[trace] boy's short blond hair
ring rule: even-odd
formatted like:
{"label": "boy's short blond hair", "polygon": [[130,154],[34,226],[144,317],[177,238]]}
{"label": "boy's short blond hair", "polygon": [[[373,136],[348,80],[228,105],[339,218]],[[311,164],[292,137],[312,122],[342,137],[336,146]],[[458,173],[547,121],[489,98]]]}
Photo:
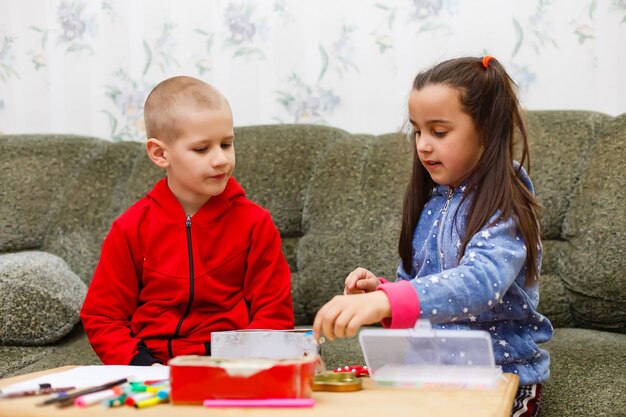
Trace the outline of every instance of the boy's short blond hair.
{"label": "boy's short blond hair", "polygon": [[175,139],[179,132],[179,123],[186,113],[191,111],[220,109],[224,106],[230,109],[228,101],[216,88],[205,82],[189,76],[176,76],[160,82],[149,94],[144,105],[144,120],[147,138],[154,138],[164,141]]}

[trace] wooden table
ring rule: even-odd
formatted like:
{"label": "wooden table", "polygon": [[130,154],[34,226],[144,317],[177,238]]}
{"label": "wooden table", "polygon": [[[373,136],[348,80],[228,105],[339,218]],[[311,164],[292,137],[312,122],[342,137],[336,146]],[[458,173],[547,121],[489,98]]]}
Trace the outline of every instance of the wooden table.
{"label": "wooden table", "polygon": [[[265,408],[247,409],[240,408],[220,409],[212,409],[199,406],[188,406],[165,404],[139,410],[128,407],[105,409],[97,405],[84,410],[74,407],[58,409],[54,406],[35,406],[46,397],[29,397],[0,400],[0,416],[25,417],[62,416],[66,417],[81,416],[136,416],[140,414],[154,416],[174,416],[178,415],[211,417],[216,416],[292,416],[312,417],[316,416],[329,417],[337,416],[346,417],[384,417],[423,416],[434,417],[443,416],[510,417],[512,405],[518,385],[518,377],[513,374],[504,374],[497,388],[493,390],[465,390],[422,388],[390,388],[376,387],[370,379],[363,379],[363,390],[355,392],[313,392],[316,404],[313,408],[303,409],[269,409]],[[73,367],[61,367],[49,370],[0,380],[0,388],[17,382],[44,375],[67,370]]]}

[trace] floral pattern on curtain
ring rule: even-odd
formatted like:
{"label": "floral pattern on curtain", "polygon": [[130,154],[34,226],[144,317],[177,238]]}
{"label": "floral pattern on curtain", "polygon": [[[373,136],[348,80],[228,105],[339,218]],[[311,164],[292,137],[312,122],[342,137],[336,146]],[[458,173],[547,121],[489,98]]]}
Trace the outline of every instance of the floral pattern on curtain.
{"label": "floral pattern on curtain", "polygon": [[506,67],[520,88],[522,103],[529,109],[574,109],[593,110],[618,115],[626,109],[626,0],[473,0],[315,0],[0,0],[0,131],[6,133],[71,133],[89,135],[120,141],[145,139],[142,114],[144,99],[153,86],[165,78],[182,74],[198,77],[216,86],[231,100],[236,126],[281,123],[323,123],[353,132],[378,133],[393,132],[402,126],[406,117],[406,101],[414,74],[441,60],[461,55],[495,55]]}

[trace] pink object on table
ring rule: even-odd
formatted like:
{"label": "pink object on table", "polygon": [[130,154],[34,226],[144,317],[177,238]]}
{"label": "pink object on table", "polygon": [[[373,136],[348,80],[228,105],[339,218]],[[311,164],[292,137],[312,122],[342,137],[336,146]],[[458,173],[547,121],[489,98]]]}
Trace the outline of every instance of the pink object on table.
{"label": "pink object on table", "polygon": [[313,398],[277,398],[273,399],[208,399],[203,402],[204,407],[256,407],[279,408],[292,408],[313,407],[315,402]]}

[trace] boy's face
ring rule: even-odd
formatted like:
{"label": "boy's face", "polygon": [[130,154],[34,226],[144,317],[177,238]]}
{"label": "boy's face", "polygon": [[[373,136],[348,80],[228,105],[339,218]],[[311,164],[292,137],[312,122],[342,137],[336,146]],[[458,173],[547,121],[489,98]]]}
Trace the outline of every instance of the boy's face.
{"label": "boy's face", "polygon": [[188,213],[196,210],[212,197],[221,194],[224,190],[228,180],[232,174],[235,166],[234,133],[232,115],[229,106],[225,105],[217,109],[194,111],[190,111],[178,122],[179,128],[179,135],[165,144],[164,155],[168,162],[167,170],[168,182],[169,187],[182,204]]}

